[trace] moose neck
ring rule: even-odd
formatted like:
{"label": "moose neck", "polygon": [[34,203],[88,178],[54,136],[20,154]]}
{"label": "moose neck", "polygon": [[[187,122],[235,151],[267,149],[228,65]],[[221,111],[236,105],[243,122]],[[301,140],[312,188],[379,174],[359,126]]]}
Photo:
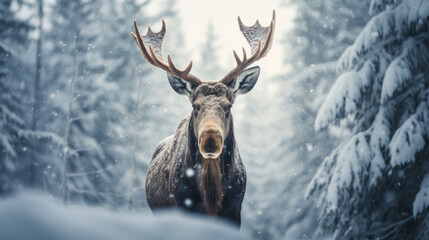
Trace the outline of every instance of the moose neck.
{"label": "moose neck", "polygon": [[201,167],[201,174],[197,179],[200,191],[205,203],[206,212],[210,215],[217,215],[219,211],[222,207],[222,203],[224,194],[224,183],[231,170],[233,161],[235,142],[233,131],[232,118],[231,116],[231,127],[224,141],[224,147],[220,156],[216,159],[207,159],[203,157],[199,151],[197,138],[193,132],[193,127],[194,117],[191,117],[189,127],[189,135],[188,139],[189,143],[189,151],[191,155],[192,162],[190,163],[193,167],[198,163]]}

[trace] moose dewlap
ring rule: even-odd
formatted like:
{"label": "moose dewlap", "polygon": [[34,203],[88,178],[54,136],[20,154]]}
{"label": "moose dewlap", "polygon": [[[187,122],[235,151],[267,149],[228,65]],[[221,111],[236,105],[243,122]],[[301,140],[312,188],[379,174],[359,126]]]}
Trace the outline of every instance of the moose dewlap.
{"label": "moose dewlap", "polygon": [[183,70],[176,68],[169,54],[166,63],[162,55],[162,44],[167,29],[163,19],[161,32],[154,33],[149,26],[146,35],[142,36],[134,19],[135,34],[131,33],[133,38],[147,61],[151,64],[166,71],[170,85],[177,93],[188,96],[194,110],[180,122],[175,133],[160,143],[155,150],[148,170],[146,182],[146,193],[149,206],[153,209],[164,207],[180,206],[191,211],[227,218],[241,224],[241,207],[245,192],[246,184],[246,173],[235,140],[231,108],[234,103],[236,96],[249,92],[256,84],[260,71],[259,67],[246,68],[256,61],[264,57],[269,52],[273,38],[275,25],[275,11],[269,28],[261,26],[258,21],[251,27],[245,26],[238,17],[239,28],[251,46],[251,54],[248,58],[245,49],[241,60],[237,53],[233,52],[237,65],[219,81],[202,81],[197,77],[191,74],[192,62]]}

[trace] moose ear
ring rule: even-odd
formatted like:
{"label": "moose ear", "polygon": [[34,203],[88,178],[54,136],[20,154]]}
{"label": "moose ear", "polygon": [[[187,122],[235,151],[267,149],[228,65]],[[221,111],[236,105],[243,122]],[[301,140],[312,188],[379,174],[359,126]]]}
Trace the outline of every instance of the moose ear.
{"label": "moose ear", "polygon": [[256,66],[245,70],[236,77],[233,81],[228,84],[228,86],[235,95],[239,95],[248,93],[255,85],[258,79],[260,71],[260,67]]}
{"label": "moose ear", "polygon": [[196,86],[193,84],[176,77],[169,73],[167,73],[168,80],[173,90],[182,95],[190,96],[194,90]]}

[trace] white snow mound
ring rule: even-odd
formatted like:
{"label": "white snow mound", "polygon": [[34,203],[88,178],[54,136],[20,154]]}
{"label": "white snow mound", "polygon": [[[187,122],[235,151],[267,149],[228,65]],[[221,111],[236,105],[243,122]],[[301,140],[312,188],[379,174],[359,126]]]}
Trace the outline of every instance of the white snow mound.
{"label": "white snow mound", "polygon": [[79,206],[65,206],[60,201],[52,199],[39,193],[27,192],[0,200],[0,240],[11,240],[45,240],[58,239],[67,240],[78,239],[93,240],[97,239],[102,240],[137,239],[142,240],[185,239],[189,240],[196,239],[230,240],[248,239],[235,228],[224,222],[217,221],[206,217],[187,214],[177,211],[166,211],[155,215],[147,214],[135,214],[115,212],[104,209]]}

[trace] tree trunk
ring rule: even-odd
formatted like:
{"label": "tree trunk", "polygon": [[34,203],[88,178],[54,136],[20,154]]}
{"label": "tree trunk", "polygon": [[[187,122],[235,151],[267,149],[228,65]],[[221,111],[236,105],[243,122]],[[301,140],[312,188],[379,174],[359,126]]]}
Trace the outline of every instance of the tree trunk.
{"label": "tree trunk", "polygon": [[62,187],[63,193],[63,203],[67,203],[69,199],[68,174],[68,170],[69,154],[70,150],[68,140],[69,140],[70,130],[72,122],[71,114],[74,97],[75,74],[76,70],[76,57],[78,49],[77,50],[78,40],[78,35],[79,34],[75,33],[75,49],[73,55],[73,69],[72,78],[70,83],[69,94],[69,104],[67,113],[65,131],[64,138],[63,161]]}
{"label": "tree trunk", "polygon": [[[38,15],[39,19],[38,32],[39,36],[37,41],[36,58],[36,66],[34,86],[33,101],[33,113],[31,125],[31,128],[34,132],[38,128],[37,124],[39,116],[41,99],[40,98],[41,94],[40,93],[40,79],[42,68],[42,54],[43,32],[43,21],[44,17],[43,6],[43,0],[38,0]],[[29,171],[29,183],[33,188],[36,184],[36,173],[38,165],[36,162],[35,155],[34,153],[30,160]],[[34,145],[33,147],[36,151],[37,148],[37,142],[35,147]]]}
{"label": "tree trunk", "polygon": [[39,21],[38,30],[39,36],[37,41],[36,58],[36,67],[34,87],[33,110],[32,126],[32,130],[37,130],[37,124],[39,115],[40,107],[40,78],[42,67],[42,54],[43,32],[43,21],[44,17],[43,6],[43,0],[38,0],[38,13]]}

